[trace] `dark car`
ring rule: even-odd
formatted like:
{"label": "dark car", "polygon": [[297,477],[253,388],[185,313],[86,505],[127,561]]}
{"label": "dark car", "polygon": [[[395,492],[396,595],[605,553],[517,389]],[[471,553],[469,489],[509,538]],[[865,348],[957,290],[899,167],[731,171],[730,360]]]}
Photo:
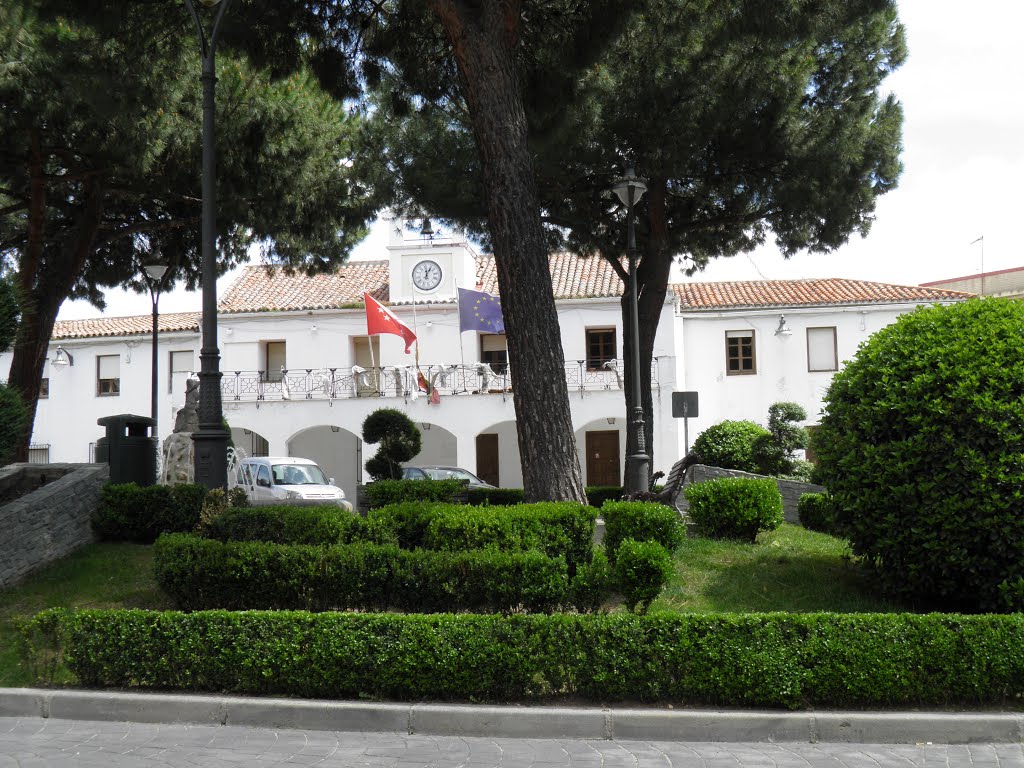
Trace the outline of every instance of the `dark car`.
{"label": "dark car", "polygon": [[445,480],[452,479],[468,482],[469,487],[488,488],[496,487],[485,482],[472,473],[462,468],[445,466],[425,466],[421,467],[403,467],[402,479],[419,479]]}

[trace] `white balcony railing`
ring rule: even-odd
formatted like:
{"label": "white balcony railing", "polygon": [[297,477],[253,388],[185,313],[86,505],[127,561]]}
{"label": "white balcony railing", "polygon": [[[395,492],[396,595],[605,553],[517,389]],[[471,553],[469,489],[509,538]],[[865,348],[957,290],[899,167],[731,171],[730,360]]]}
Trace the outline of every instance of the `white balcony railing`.
{"label": "white balcony railing", "polygon": [[[224,371],[221,382],[223,402],[290,400],[330,400],[363,397],[394,397],[427,396],[419,376],[442,397],[462,395],[511,394],[512,386],[507,366],[490,366],[480,363],[470,364],[403,366],[380,366],[373,368],[350,367],[313,369],[284,369],[278,372],[256,371]],[[588,368],[586,361],[566,362],[564,367],[569,394],[622,389],[625,370],[622,360],[610,360],[597,369]],[[658,363],[656,358],[651,367],[652,387],[659,390]]]}

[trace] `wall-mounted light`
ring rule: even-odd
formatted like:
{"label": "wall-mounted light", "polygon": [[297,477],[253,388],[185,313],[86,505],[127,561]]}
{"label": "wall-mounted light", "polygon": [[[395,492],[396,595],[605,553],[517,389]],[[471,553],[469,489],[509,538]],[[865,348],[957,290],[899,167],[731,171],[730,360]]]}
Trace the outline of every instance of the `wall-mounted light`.
{"label": "wall-mounted light", "polygon": [[74,361],[73,356],[58,345],[54,358],[51,362],[51,366],[61,369],[65,367],[74,365]]}
{"label": "wall-mounted light", "polygon": [[776,336],[788,337],[792,335],[792,331],[787,324],[784,315],[780,315],[779,325],[775,331]]}
{"label": "wall-mounted light", "polygon": [[340,432],[340,427],[335,425],[331,425],[330,428],[332,433],[336,433]]}
{"label": "wall-mounted light", "polygon": [[610,425],[614,425],[616,422],[616,418],[614,417],[607,417],[607,423]]}
{"label": "wall-mounted light", "polygon": [[425,423],[421,423],[421,429],[425,431],[429,431],[431,427],[430,423],[423,422]]}

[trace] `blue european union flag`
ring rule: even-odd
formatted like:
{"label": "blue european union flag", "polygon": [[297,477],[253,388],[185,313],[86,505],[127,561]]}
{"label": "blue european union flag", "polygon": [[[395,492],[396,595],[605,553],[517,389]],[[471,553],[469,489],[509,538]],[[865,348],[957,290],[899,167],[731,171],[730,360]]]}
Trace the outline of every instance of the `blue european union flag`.
{"label": "blue european union flag", "polygon": [[505,333],[500,298],[487,293],[458,288],[458,302],[460,321],[460,332],[469,331],[480,331],[488,333]]}

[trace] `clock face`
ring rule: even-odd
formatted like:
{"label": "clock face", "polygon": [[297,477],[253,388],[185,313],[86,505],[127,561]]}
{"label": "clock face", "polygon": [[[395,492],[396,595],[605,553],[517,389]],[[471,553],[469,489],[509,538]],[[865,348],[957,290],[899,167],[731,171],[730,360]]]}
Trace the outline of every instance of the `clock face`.
{"label": "clock face", "polygon": [[440,285],[442,277],[442,272],[440,267],[435,261],[428,260],[418,262],[413,269],[412,276],[413,283],[416,288],[423,291],[429,291],[435,289]]}

